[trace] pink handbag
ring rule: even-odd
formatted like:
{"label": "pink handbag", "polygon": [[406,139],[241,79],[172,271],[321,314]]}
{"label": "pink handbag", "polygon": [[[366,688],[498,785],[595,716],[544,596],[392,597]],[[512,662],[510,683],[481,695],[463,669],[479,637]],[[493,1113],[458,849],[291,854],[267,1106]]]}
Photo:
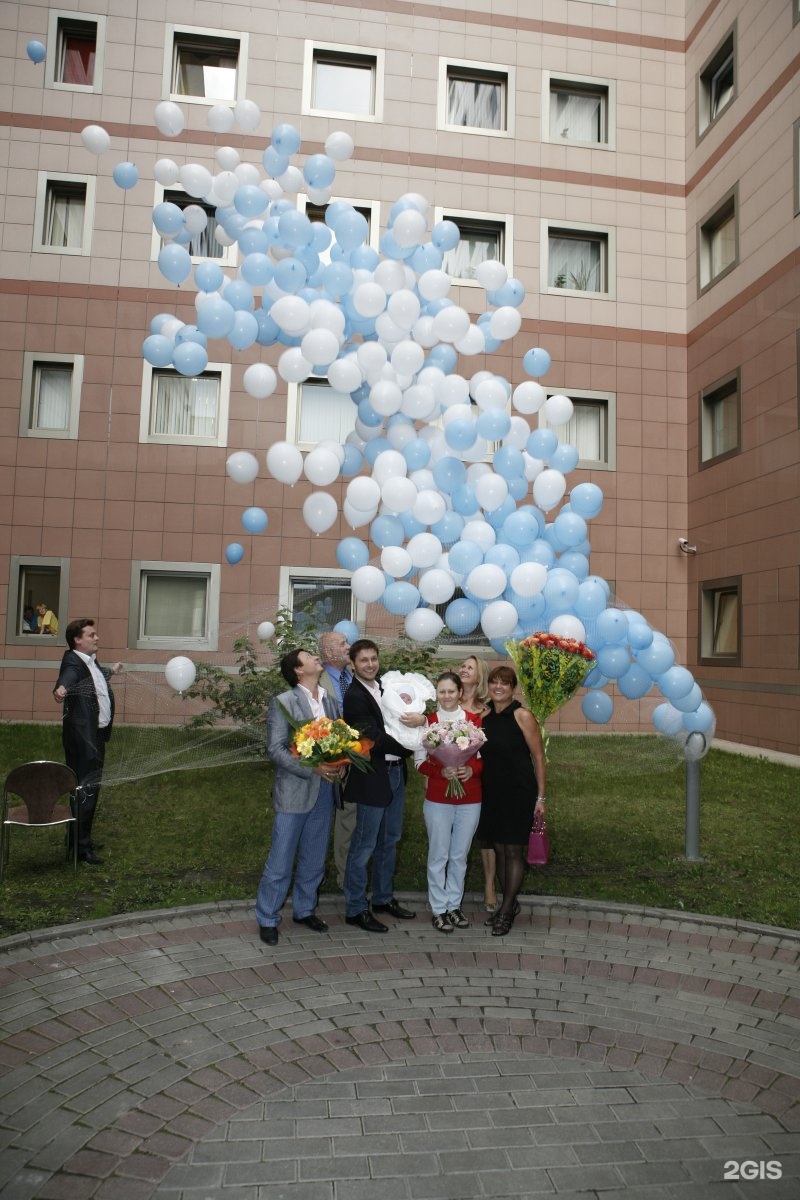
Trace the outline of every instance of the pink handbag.
{"label": "pink handbag", "polygon": [[529,836],[527,852],[527,862],[531,865],[547,865],[550,851],[549,840],[547,832],[546,822],[543,816],[534,816],[534,821]]}

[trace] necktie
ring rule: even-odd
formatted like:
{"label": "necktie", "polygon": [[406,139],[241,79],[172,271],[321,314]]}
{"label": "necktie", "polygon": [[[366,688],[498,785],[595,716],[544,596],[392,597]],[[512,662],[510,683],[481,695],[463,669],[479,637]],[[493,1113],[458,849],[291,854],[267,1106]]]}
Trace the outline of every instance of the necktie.
{"label": "necktie", "polygon": [[349,673],[346,669],[342,669],[339,676],[339,682],[340,698],[343,703],[345,694],[351,682],[351,677]]}

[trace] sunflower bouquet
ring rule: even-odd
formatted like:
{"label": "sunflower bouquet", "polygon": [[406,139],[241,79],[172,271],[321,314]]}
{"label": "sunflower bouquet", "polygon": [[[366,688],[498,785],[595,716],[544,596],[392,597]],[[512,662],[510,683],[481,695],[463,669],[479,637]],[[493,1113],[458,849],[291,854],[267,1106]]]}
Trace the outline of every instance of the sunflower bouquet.
{"label": "sunflower bouquet", "polygon": [[506,648],[516,667],[520,686],[526,702],[543,730],[545,720],[572,697],[595,663],[595,653],[582,642],[546,633],[537,633],[519,642],[508,641]]}
{"label": "sunflower bouquet", "polygon": [[291,753],[304,765],[312,769],[324,764],[353,766],[363,772],[372,770],[369,755],[373,742],[366,738],[340,718],[320,717],[305,723],[296,722],[281,704],[281,706],[293,731],[290,748]]}

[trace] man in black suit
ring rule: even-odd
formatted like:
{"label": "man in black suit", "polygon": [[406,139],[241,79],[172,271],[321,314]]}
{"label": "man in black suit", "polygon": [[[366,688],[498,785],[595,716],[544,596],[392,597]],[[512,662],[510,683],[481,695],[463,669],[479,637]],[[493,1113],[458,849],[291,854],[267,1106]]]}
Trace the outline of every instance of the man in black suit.
{"label": "man in black suit", "polygon": [[[402,833],[406,774],[404,760],[411,753],[386,732],[382,713],[378,647],[373,642],[360,638],[349,649],[355,677],[343,697],[343,715],[348,724],[373,741],[370,757],[372,771],[362,773],[351,769],[344,790],[345,800],[356,804],[356,822],[348,853],[343,882],[347,923],[375,933],[387,933],[388,927],[376,919],[373,913],[385,913],[399,919],[412,919],[417,914],[402,907],[392,894],[397,845]],[[413,727],[426,723],[424,714],[406,713],[401,718],[403,724]],[[367,870],[372,857],[372,912],[367,901]]]}
{"label": "man in black suit", "polygon": [[103,668],[95,661],[98,637],[94,619],[78,619],[69,623],[66,629],[67,650],[63,655],[59,675],[53,693],[57,701],[63,703],[62,738],[67,765],[75,771],[79,786],[71,802],[73,811],[77,817],[78,859],[86,864],[101,865],[91,838],[93,820],[98,801],[106,746],[111,735],[114,713],[114,695],[107,682],[111,676],[123,670],[123,663],[116,663],[112,668]]}

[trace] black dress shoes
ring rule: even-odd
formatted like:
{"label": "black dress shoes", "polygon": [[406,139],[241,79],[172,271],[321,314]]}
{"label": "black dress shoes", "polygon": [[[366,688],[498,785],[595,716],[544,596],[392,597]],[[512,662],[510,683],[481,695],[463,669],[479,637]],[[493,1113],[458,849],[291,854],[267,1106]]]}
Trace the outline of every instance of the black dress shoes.
{"label": "black dress shoes", "polygon": [[313,931],[319,933],[324,933],[328,932],[329,928],[328,924],[313,913],[303,917],[293,917],[294,924],[304,925]]}
{"label": "black dress shoes", "polygon": [[395,898],[386,904],[373,904],[373,912],[385,913],[397,919],[409,920],[416,918],[416,913],[401,906]]}
{"label": "black dress shoes", "polygon": [[103,865],[103,860],[98,857],[93,851],[83,852],[78,854],[78,861],[81,863],[85,863],[91,865]]}
{"label": "black dress shoes", "polygon": [[279,938],[279,932],[277,926],[259,926],[259,932],[260,940],[264,943],[271,946],[277,945]]}
{"label": "black dress shoes", "polygon": [[369,909],[365,909],[360,913],[355,916],[346,916],[346,924],[357,926],[366,932],[379,933],[383,933],[388,932],[388,927],[375,919]]}

